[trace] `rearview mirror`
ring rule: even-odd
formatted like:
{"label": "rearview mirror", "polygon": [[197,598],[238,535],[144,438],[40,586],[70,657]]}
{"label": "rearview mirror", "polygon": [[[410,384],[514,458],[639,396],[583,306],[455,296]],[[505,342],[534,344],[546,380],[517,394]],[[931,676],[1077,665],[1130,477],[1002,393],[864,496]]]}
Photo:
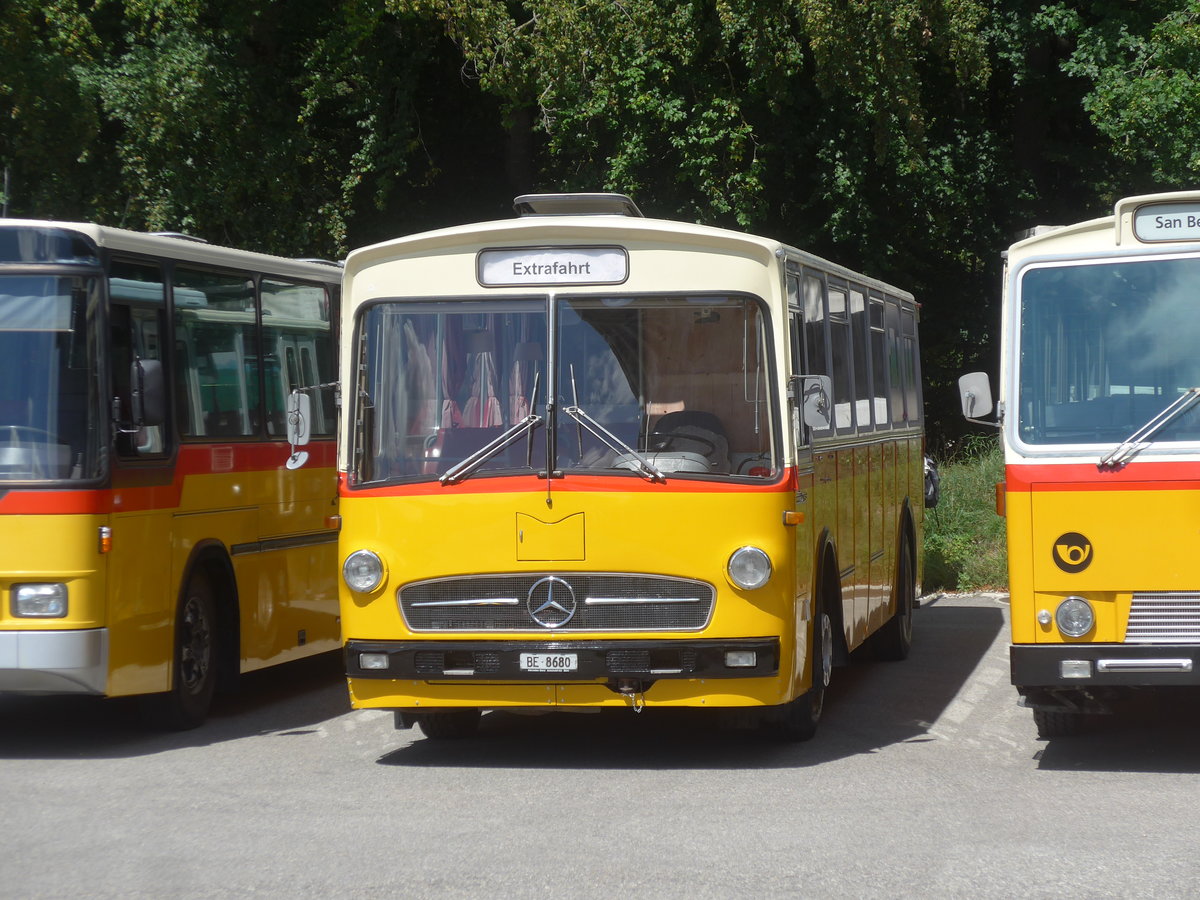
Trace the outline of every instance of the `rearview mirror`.
{"label": "rearview mirror", "polygon": [[311,436],[311,400],[310,395],[293,390],[288,396],[286,410],[286,423],[288,440],[291,447],[291,454],[286,464],[288,469],[297,469],[304,465],[308,458],[308,453],[297,449],[308,444]]}
{"label": "rearview mirror", "polygon": [[970,421],[974,421],[991,413],[993,409],[993,403],[989,375],[985,372],[973,372],[961,376],[958,382],[963,415]]}
{"label": "rearview mirror", "polygon": [[165,389],[161,361],[154,359],[135,359],[131,365],[130,381],[131,387],[130,405],[133,423],[139,427],[151,427],[161,425],[165,420]]}

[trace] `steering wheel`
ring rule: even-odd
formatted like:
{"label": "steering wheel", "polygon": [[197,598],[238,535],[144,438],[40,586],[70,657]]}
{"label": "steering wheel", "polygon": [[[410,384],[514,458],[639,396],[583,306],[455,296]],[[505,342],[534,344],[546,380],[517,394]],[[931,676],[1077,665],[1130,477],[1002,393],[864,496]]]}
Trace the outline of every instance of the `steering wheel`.
{"label": "steering wheel", "polygon": [[664,452],[668,452],[674,449],[674,444],[678,441],[692,441],[702,445],[707,448],[702,455],[710,457],[716,454],[717,446],[715,442],[701,435],[690,432],[682,432],[657,433],[651,435],[650,443],[653,449]]}

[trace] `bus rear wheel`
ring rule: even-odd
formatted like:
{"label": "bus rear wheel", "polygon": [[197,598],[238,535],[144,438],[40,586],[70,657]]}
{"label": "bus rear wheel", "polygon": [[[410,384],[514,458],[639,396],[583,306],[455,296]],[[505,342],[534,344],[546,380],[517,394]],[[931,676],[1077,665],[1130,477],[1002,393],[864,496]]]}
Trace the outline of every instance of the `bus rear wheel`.
{"label": "bus rear wheel", "polygon": [[178,607],[175,626],[172,686],[170,692],[152,697],[152,715],[157,724],[175,730],[185,730],[197,727],[206,720],[216,685],[217,673],[217,629],[216,606],[211,582],[202,572],[196,572],[191,577]]}
{"label": "bus rear wheel", "polygon": [[879,659],[889,661],[901,661],[907,658],[911,649],[913,636],[913,614],[916,590],[910,538],[905,534],[900,548],[895,589],[895,609],[892,616],[875,634],[871,643],[875,656]]}

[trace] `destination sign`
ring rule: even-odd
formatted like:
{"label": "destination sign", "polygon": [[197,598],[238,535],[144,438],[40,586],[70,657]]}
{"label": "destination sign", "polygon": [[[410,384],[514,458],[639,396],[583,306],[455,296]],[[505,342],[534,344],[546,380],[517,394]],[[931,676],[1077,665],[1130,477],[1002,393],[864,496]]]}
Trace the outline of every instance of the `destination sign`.
{"label": "destination sign", "polygon": [[482,250],[478,257],[478,281],[485,286],[536,286],[559,285],[616,284],[624,282],[630,273],[627,252],[621,247],[547,247],[543,248],[511,248]]}
{"label": "destination sign", "polygon": [[1200,240],[1200,203],[1161,203],[1139,207],[1133,214],[1134,235],[1143,242],[1184,241],[1193,241]]}

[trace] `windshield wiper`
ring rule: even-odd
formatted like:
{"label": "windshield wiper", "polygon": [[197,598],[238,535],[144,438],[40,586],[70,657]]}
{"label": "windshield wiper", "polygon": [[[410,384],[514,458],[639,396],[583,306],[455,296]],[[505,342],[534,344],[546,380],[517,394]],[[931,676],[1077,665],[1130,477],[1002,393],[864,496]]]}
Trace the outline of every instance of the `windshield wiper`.
{"label": "windshield wiper", "polygon": [[[443,484],[456,484],[466,479],[488,460],[526,435],[542,421],[542,417],[531,412],[527,416],[493,440],[448,469],[438,479]],[[531,410],[535,407],[538,388],[538,377],[535,373],[533,388],[529,406]]]}
{"label": "windshield wiper", "polygon": [[584,428],[615,452],[629,454],[637,464],[637,471],[651,481],[666,482],[666,476],[652,463],[576,405],[563,407],[563,412],[570,416]]}
{"label": "windshield wiper", "polygon": [[1165,426],[1188,410],[1200,400],[1200,387],[1193,387],[1188,389],[1179,397],[1158,413],[1107,454],[1100,459],[1098,465],[1100,469],[1118,469],[1150,443],[1150,438]]}

